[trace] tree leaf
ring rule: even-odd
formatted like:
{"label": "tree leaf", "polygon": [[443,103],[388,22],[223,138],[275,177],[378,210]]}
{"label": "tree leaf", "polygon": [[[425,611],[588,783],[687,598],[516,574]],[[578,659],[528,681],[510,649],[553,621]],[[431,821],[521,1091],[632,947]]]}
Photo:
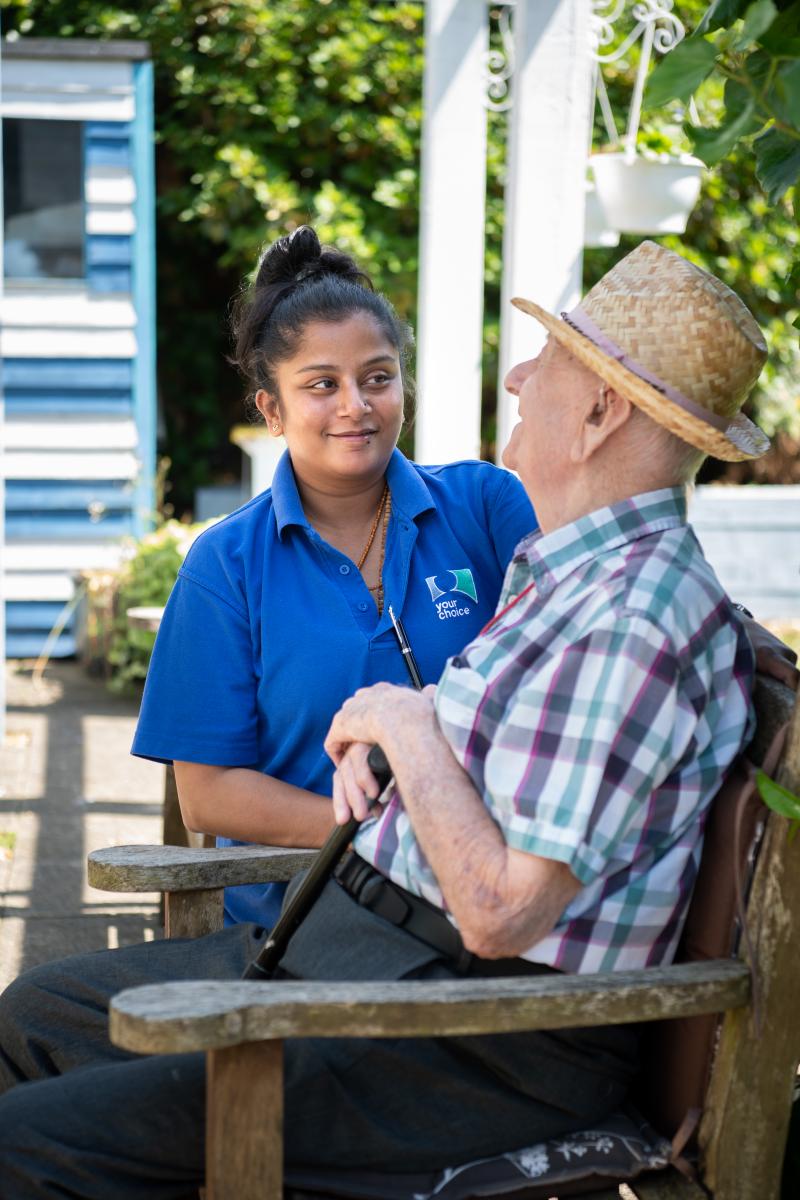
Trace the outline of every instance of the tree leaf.
{"label": "tree leaf", "polygon": [[760,36],[759,42],[766,50],[776,55],[787,57],[800,57],[800,3],[793,3],[779,15],[766,32]]}
{"label": "tree leaf", "polygon": [[697,28],[696,33],[701,34],[712,31],[722,27],[728,28],[733,22],[745,12],[752,0],[714,0],[704,14]]}
{"label": "tree leaf", "polygon": [[800,820],[800,798],[778,784],[762,771],[758,770],[756,781],[759,794],[764,804],[773,811],[791,820]]}
{"label": "tree leaf", "polygon": [[800,179],[800,139],[771,127],[753,142],[756,158],[756,174],[771,203],[776,203],[790,187]]}
{"label": "tree leaf", "polygon": [[738,114],[719,126],[709,129],[687,125],[686,131],[692,139],[694,152],[707,166],[713,166],[727,156],[740,138],[753,132],[763,123],[754,113],[755,105],[751,98]]}
{"label": "tree leaf", "polygon": [[800,130],[800,61],[794,61],[782,65],[777,72],[774,89],[781,102],[783,118]]}
{"label": "tree leaf", "polygon": [[673,50],[662,58],[648,79],[644,101],[646,107],[657,108],[674,99],[687,101],[713,69],[717,53],[715,44],[695,35],[683,41]]}
{"label": "tree leaf", "polygon": [[750,43],[758,40],[770,27],[778,16],[778,11],[772,0],[756,0],[746,11],[740,36],[737,43],[737,48],[741,49]]}

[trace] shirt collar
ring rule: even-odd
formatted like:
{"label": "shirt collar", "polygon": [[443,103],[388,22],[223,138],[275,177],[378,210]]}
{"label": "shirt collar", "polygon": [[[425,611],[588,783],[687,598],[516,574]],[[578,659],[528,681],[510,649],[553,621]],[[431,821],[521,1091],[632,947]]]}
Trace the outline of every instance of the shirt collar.
{"label": "shirt collar", "polygon": [[649,535],[685,524],[687,519],[687,505],[685,488],[677,487],[640,494],[595,511],[549,533],[534,532],[519,543],[515,552],[515,561],[526,560],[536,582],[539,596],[547,593],[589,560]]}
{"label": "shirt collar", "polygon": [[[435,507],[429,489],[413,465],[399,450],[394,449],[387,468],[386,477],[391,495],[393,511],[400,512],[413,519],[423,512]],[[279,536],[282,537],[284,529],[289,525],[309,527],[301,502],[288,450],[282,455],[276,467],[271,487],[272,502]]]}

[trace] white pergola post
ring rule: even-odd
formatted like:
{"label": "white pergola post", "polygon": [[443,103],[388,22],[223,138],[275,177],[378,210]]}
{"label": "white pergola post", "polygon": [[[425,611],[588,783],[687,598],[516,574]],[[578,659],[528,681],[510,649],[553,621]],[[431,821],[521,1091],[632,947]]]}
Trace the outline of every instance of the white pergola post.
{"label": "white pergola post", "polygon": [[497,424],[497,461],[517,420],[517,401],[503,389],[503,376],[512,364],[534,357],[544,344],[545,332],[534,319],[513,308],[508,301],[515,295],[530,298],[555,314],[574,305],[580,295],[585,204],[585,179],[590,130],[593,69],[590,48],[591,0],[517,0],[514,10],[515,67],[512,82],[512,104],[506,192]]}
{"label": "white pergola post", "polygon": [[418,402],[415,437],[415,459],[426,464],[480,456],[480,435],[486,149],[485,59],[488,48],[488,0],[427,0],[425,14],[425,59],[421,169],[421,216],[417,374]]}

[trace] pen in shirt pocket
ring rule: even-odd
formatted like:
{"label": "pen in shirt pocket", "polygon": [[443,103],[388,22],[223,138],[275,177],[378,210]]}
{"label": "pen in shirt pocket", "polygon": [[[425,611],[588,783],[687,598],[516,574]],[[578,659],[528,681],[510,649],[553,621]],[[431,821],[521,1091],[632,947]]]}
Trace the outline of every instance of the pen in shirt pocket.
{"label": "pen in shirt pocket", "polygon": [[422,691],[424,684],[408,638],[400,618],[395,615],[393,608],[389,605],[388,610],[396,638],[413,685],[418,690]]}

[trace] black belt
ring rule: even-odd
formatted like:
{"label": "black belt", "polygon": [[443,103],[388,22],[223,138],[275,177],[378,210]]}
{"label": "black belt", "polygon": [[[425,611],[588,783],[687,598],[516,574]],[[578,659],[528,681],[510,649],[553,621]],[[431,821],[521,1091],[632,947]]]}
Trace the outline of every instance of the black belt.
{"label": "black belt", "polygon": [[424,899],[407,891],[384,876],[354,852],[348,851],[334,870],[334,877],[339,884],[358,904],[434,948],[450,961],[460,975],[506,976],[552,972],[552,968],[520,958],[480,959],[465,948],[459,932],[440,909]]}

